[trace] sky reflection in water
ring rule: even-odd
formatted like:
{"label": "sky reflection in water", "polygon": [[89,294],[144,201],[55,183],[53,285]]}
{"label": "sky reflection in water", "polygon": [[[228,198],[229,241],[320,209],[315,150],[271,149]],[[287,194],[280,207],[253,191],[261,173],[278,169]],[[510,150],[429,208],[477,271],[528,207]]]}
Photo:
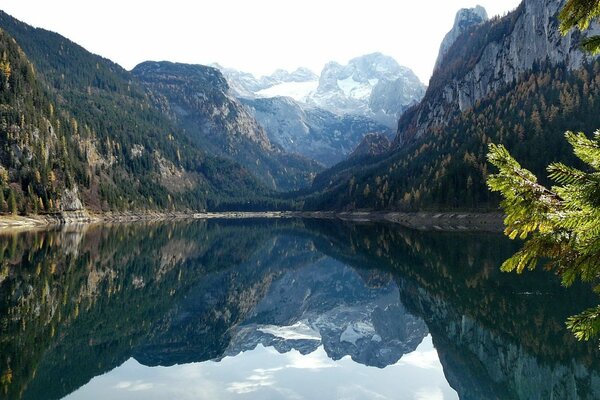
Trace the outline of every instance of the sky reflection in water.
{"label": "sky reflection in water", "polygon": [[383,369],[365,366],[354,362],[347,356],[337,361],[330,360],[322,346],[312,353],[304,356],[295,350],[282,354],[271,348],[266,348],[260,345],[253,350],[244,352],[234,357],[227,357],[219,362],[212,361],[164,367],[146,367],[131,359],[111,372],[95,378],[88,384],[65,398],[70,400],[85,399],[232,399],[236,398],[253,399],[406,399],[431,400],[458,399],[457,395],[447,382],[429,334],[414,352],[404,355],[400,361]]}

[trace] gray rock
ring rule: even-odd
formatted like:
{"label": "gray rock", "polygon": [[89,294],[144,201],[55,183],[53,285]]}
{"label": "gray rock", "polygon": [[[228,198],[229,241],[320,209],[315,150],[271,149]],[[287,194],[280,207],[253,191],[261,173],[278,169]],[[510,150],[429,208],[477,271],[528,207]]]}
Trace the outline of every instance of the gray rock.
{"label": "gray rock", "polygon": [[446,55],[450,48],[463,33],[472,27],[480,24],[488,20],[486,9],[479,5],[473,8],[464,8],[459,10],[456,15],[453,27],[445,36],[441,44],[435,65],[434,70],[437,70],[443,61],[444,56]]}
{"label": "gray rock", "polygon": [[68,189],[66,187],[62,194],[60,207],[61,211],[66,211],[66,212],[83,210],[84,208],[82,201],[81,202],[79,191],[77,186],[72,187],[74,188]]}
{"label": "gray rock", "polygon": [[392,58],[379,52],[351,59],[348,64],[344,66],[334,62],[327,64],[321,73],[317,90],[311,94],[307,100],[308,104],[314,105],[338,114],[356,114],[366,116],[391,127],[395,126],[398,118],[403,111],[420,100],[425,92],[425,85],[421,83],[412,70],[401,66]]}
{"label": "gray rock", "polygon": [[182,128],[194,142],[200,145],[207,153],[231,159],[244,167],[259,179],[268,187],[278,190],[294,190],[309,185],[315,173],[323,168],[313,161],[297,155],[287,153],[278,145],[271,143],[268,136],[247,107],[242,104],[231,92],[229,84],[219,70],[213,67],[165,62],[144,62],[134,68],[133,73],[150,92],[156,105],[160,109]]}
{"label": "gray rock", "polygon": [[312,107],[302,104],[287,97],[276,97],[259,99],[242,99],[243,103],[249,107],[254,116],[265,130],[271,142],[281,145],[284,150],[311,158],[326,166],[330,166],[345,159],[348,155],[360,142],[368,132],[377,132],[390,137],[391,131],[387,126],[380,124],[369,118],[358,115],[338,115],[317,107]]}
{"label": "gray rock", "polygon": [[[436,126],[443,126],[451,114],[468,110],[479,100],[517,80],[521,74],[532,69],[536,63],[549,62],[553,64],[564,64],[570,69],[576,69],[593,56],[582,52],[580,45],[581,33],[575,29],[563,36],[559,31],[558,13],[564,4],[564,0],[524,0],[516,10],[504,17],[483,23],[474,31],[472,35],[486,35],[490,37],[475,49],[477,57],[472,60],[454,60],[459,66],[452,77],[448,77],[443,64],[433,75],[428,92],[418,108],[409,115],[405,114],[400,121],[398,134],[394,142],[397,147],[417,137],[422,136]],[[600,25],[595,22],[587,33],[592,34],[600,34]],[[447,60],[458,55],[449,53],[443,58]],[[470,39],[462,35],[456,43]],[[452,46],[451,51],[457,51],[456,46]]]}

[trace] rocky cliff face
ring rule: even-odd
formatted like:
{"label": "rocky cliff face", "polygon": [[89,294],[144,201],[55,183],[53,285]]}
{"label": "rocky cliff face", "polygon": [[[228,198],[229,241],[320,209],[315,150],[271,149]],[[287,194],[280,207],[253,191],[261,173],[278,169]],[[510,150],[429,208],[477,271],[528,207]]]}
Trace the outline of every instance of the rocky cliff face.
{"label": "rocky cliff face", "polygon": [[367,132],[378,132],[391,137],[391,131],[387,126],[380,124],[369,118],[357,115],[338,115],[317,107],[307,107],[288,97],[274,97],[272,98],[242,99],[242,102],[247,105],[259,123],[265,130],[271,142],[282,146],[286,151],[299,154],[317,161],[326,166],[330,166],[343,160],[357,145]]}
{"label": "rocky cliff face", "polygon": [[320,169],[317,164],[301,157],[288,154],[279,146],[273,145],[262,128],[246,107],[230,94],[230,87],[222,74],[216,68],[198,65],[179,64],[167,62],[146,62],[137,66],[132,72],[150,91],[158,107],[186,131],[189,137],[210,153],[226,157],[238,162],[252,172],[269,187],[283,190],[296,189],[307,185],[311,180],[314,173]]}
{"label": "rocky cliff face", "polygon": [[347,65],[343,65],[333,62],[327,64],[321,72],[317,89],[307,98],[307,103],[314,105],[339,114],[345,114],[349,113],[367,116],[389,126],[395,126],[397,119],[405,109],[419,101],[424,94],[425,87],[410,69],[399,65],[394,59],[379,52],[351,59]]}
{"label": "rocky cliff face", "polygon": [[271,142],[281,145],[284,149],[314,159],[328,167],[343,160],[359,143],[366,133],[376,132],[386,134],[396,129],[399,116],[410,106],[419,101],[425,93],[425,87],[411,70],[401,66],[392,58],[379,53],[353,58],[346,66],[333,62],[326,65],[319,76],[302,67],[292,72],[279,70],[268,76],[257,78],[250,74],[218,66],[230,83],[231,93],[250,107],[253,115],[264,128]]}
{"label": "rocky cliff face", "polygon": [[[443,58],[443,62],[431,78],[430,85],[423,101],[400,118],[398,135],[394,144],[400,145],[424,134],[433,127],[444,125],[452,114],[470,109],[479,100],[517,80],[521,74],[532,69],[536,63],[566,64],[569,69],[576,69],[592,56],[583,53],[579,47],[580,35],[579,31],[573,31],[564,36],[559,33],[557,15],[564,4],[564,0],[525,0],[517,9],[505,17],[488,21],[468,30],[471,34],[464,34],[459,36]],[[600,32],[597,24],[591,28],[591,33]]]}
{"label": "rocky cliff face", "polygon": [[[74,211],[84,207],[95,211],[167,209],[196,210],[206,209],[209,198],[235,197],[241,192],[262,194],[267,191],[247,170],[231,161],[207,153],[191,142],[185,132],[155,106],[154,97],[132,74],[111,61],[90,53],[75,43],[55,33],[29,26],[0,11],[0,51],[2,55],[0,77],[0,97],[2,120],[0,131],[3,145],[0,152],[2,180],[0,202],[0,211],[5,212],[16,203],[17,211],[24,213]],[[227,84],[214,75],[205,77],[216,87]],[[256,147],[267,145],[264,137],[256,136]],[[77,193],[63,189],[78,187]],[[220,121],[217,113],[214,124]]]}
{"label": "rocky cliff face", "polygon": [[464,8],[459,10],[456,15],[453,27],[445,36],[441,44],[435,65],[434,70],[438,69],[442,63],[445,56],[451,47],[460,36],[469,29],[488,20],[486,9],[479,5],[473,8]]}
{"label": "rocky cliff face", "polygon": [[262,149],[266,151],[274,150],[264,131],[247,110],[233,96],[229,95],[229,85],[223,76],[217,69],[200,65],[194,65],[164,62],[145,62],[135,67],[132,72],[148,87],[152,89],[157,95],[163,95],[162,99],[156,96],[161,108],[174,119],[184,122],[188,128],[193,129],[198,136],[207,137],[213,137],[215,142],[222,142],[223,150],[235,147],[235,142],[245,138],[255,143]]}

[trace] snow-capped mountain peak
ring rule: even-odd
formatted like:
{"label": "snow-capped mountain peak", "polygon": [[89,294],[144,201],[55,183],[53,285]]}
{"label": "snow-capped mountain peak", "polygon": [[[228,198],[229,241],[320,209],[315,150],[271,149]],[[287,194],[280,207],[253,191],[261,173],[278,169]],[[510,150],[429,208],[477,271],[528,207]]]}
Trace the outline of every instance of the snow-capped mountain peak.
{"label": "snow-capped mountain peak", "polygon": [[[370,117],[389,126],[395,125],[399,116],[405,109],[419,100],[424,95],[425,87],[410,69],[399,65],[393,58],[379,53],[373,53],[352,59],[345,66],[335,62],[327,63],[321,73],[318,87],[308,98],[308,103],[328,110],[338,114],[358,114]],[[393,91],[384,89],[392,86]]]}
{"label": "snow-capped mountain peak", "polygon": [[307,68],[299,68],[291,72],[281,69],[276,70],[270,75],[256,77],[252,74],[232,69],[222,67],[215,63],[214,66],[220,69],[226,77],[230,84],[232,92],[236,97],[247,98],[266,98],[282,96],[293,98],[298,101],[305,101],[308,95],[315,90],[318,85],[319,77],[313,72]]}
{"label": "snow-capped mountain peak", "polygon": [[352,59],[345,65],[335,62],[328,62],[318,76],[306,68],[299,68],[294,71],[277,70],[271,75],[258,78],[250,74],[218,66],[229,82],[231,94],[241,99],[264,129],[272,142],[281,146],[287,151],[305,155],[329,167],[346,158],[357,146],[368,132],[389,135],[396,127],[399,116],[407,108],[421,99],[425,91],[425,87],[410,69],[399,65],[393,58],[379,53],[373,53]]}
{"label": "snow-capped mountain peak", "polygon": [[235,96],[245,98],[260,98],[289,97],[303,104],[318,107],[338,115],[355,114],[374,119],[378,122],[391,127],[395,126],[400,115],[404,110],[421,99],[425,91],[425,86],[409,68],[401,66],[395,59],[380,53],[373,53],[351,59],[346,65],[331,61],[325,65],[319,77],[307,68],[299,68],[291,72],[279,69],[270,75],[257,78],[250,74],[220,67],[229,82]]}

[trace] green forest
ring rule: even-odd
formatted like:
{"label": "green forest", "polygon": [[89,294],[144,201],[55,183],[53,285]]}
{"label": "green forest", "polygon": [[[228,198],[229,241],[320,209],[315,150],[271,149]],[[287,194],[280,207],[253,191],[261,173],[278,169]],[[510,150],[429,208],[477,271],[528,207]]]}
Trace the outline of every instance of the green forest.
{"label": "green forest", "polygon": [[[131,72],[108,60],[93,54],[56,33],[30,27],[0,12],[1,37],[0,90],[2,98],[1,126],[0,214],[55,213],[83,207],[93,212],[120,211],[154,211],[371,210],[413,211],[418,210],[497,210],[501,198],[487,189],[486,180],[490,173],[486,157],[489,143],[501,143],[545,184],[547,164],[559,161],[579,166],[562,135],[566,130],[587,131],[600,125],[600,61],[593,59],[574,71],[565,64],[542,62],[462,112],[455,106],[446,108],[443,124],[428,124],[426,134],[414,136],[414,130],[423,109],[434,103],[447,80],[463,78],[481,56],[485,46],[509,36],[524,12],[524,5],[502,18],[498,17],[468,30],[451,48],[442,67],[435,71],[424,101],[408,110],[399,120],[399,131],[393,149],[382,155],[351,158],[321,172],[317,163],[239,138],[207,138],[197,132],[224,130],[232,121],[220,115],[217,106],[231,103],[227,94],[210,87],[198,66],[191,77],[182,76],[181,65],[162,63],[160,71],[146,76],[143,66]],[[221,75],[210,78],[227,90],[227,84]],[[180,106],[198,113],[193,115],[175,109]],[[276,192],[277,187],[295,191]]]}
{"label": "green forest", "polygon": [[554,161],[572,163],[576,161],[563,135],[566,130],[589,130],[589,126],[600,126],[600,62],[596,61],[577,71],[570,71],[564,66],[538,65],[515,83],[479,102],[471,109],[454,115],[445,126],[434,127],[431,132],[389,155],[366,160],[362,159],[340,164],[318,176],[313,185],[317,192],[306,197],[306,209],[341,209],[410,210],[496,209],[500,198],[487,190],[486,179],[490,172],[486,157],[489,143],[503,143],[517,159],[522,160],[524,165],[539,176],[544,177],[546,165]]}

